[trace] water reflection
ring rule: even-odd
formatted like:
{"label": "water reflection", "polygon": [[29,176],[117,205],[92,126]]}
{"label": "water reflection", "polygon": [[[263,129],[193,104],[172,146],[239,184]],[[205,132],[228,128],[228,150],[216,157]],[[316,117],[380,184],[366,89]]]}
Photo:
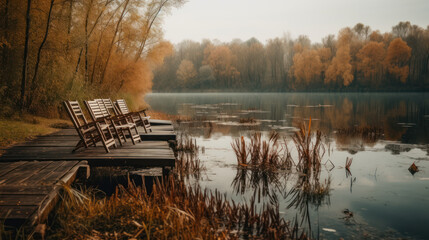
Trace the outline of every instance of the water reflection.
{"label": "water reflection", "polygon": [[177,114],[189,116],[199,123],[191,122],[182,124],[203,124],[208,127],[200,134],[208,138],[215,133],[236,136],[244,129],[254,129],[266,131],[274,130],[288,132],[294,131],[304,121],[310,117],[312,118],[314,127],[326,133],[339,133],[333,135],[340,144],[347,145],[353,145],[352,151],[360,151],[364,149],[355,146],[364,145],[372,145],[380,139],[406,143],[425,144],[429,143],[429,111],[429,98],[424,94],[345,94],[301,94],[297,93],[277,94],[248,94],[244,93],[210,94],[170,94],[149,94],[146,99],[153,109],[171,114]]}
{"label": "water reflection", "polygon": [[310,174],[303,174],[299,175],[295,185],[286,195],[289,201],[287,208],[291,208],[298,209],[301,217],[301,226],[305,221],[309,231],[311,234],[312,226],[310,216],[310,211],[309,207],[313,206],[317,212],[318,208],[323,205],[330,205],[330,192],[331,178],[330,176],[322,182],[320,180],[320,170],[315,171],[311,171]]}
{"label": "water reflection", "polygon": [[277,202],[277,193],[284,193],[286,186],[284,183],[286,182],[289,175],[281,176],[280,178],[280,173],[266,170],[259,171],[255,170],[251,170],[246,168],[237,168],[237,172],[232,184],[236,194],[244,194],[250,190],[254,192],[257,197],[259,204],[261,201],[261,197],[269,197],[273,202]]}
{"label": "water reflection", "polygon": [[[297,217],[310,236],[332,239],[343,237],[354,239],[369,238],[407,238],[428,239],[429,229],[425,228],[429,213],[429,188],[427,184],[429,177],[429,98],[424,94],[279,94],[237,94],[155,94],[146,98],[153,109],[173,114],[181,114],[189,116],[189,121],[178,124],[178,132],[185,132],[196,138],[203,151],[199,156],[206,169],[207,178],[196,177],[201,185],[212,190],[216,189],[227,194],[229,198],[237,202],[252,198],[261,205],[273,202],[278,204],[282,217],[290,221]],[[291,139],[302,122],[308,123],[311,116],[312,121],[311,128],[321,130],[328,137],[322,138],[326,153],[317,171],[297,172],[295,166],[280,168],[275,171],[256,171],[252,168],[237,167],[237,161],[231,146],[232,140],[242,137],[249,138],[256,132],[261,132],[265,136],[274,129],[289,141],[289,155],[296,160],[298,153],[294,150]],[[412,175],[408,169],[414,161],[420,171]],[[353,165],[346,168],[348,158],[353,158]]]}

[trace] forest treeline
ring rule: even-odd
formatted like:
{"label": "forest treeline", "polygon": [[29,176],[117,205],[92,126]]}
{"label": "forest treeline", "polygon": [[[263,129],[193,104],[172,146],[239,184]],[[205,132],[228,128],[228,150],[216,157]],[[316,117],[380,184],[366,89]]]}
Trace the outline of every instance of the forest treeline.
{"label": "forest treeline", "polygon": [[141,95],[152,88],[153,68],[162,63],[165,56],[171,54],[173,47],[169,42],[164,41],[161,27],[162,19],[171,9],[182,5],[185,0],[14,0],[0,0],[0,102],[1,106],[0,115],[11,115],[18,109],[32,113],[43,113],[43,115],[55,115],[61,107],[61,100],[90,99],[101,97],[124,97],[130,100],[141,99]]}
{"label": "forest treeline", "polygon": [[401,22],[392,28],[391,32],[382,33],[377,30],[373,31],[369,26],[359,23],[352,27],[341,29],[337,35],[329,35],[322,39],[322,43],[312,43],[307,36],[299,36],[296,40],[289,37],[270,39],[264,44],[253,38],[247,41],[235,40],[228,43],[206,40],[199,42],[187,40],[175,46],[173,54],[165,59],[165,63],[155,70],[153,91],[172,91],[225,90],[232,91],[236,90],[245,91],[420,91],[429,90],[429,26],[425,29],[407,22]]}

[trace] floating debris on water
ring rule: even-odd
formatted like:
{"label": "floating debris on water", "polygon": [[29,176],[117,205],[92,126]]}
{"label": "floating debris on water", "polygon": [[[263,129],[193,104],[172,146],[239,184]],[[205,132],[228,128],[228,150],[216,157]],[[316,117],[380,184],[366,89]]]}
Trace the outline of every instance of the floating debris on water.
{"label": "floating debris on water", "polygon": [[254,109],[250,109],[248,110],[242,110],[239,112],[246,113],[269,113],[269,111]]}
{"label": "floating debris on water", "polygon": [[218,125],[227,126],[257,126],[261,124],[260,122],[246,123],[242,123],[230,121],[226,121],[228,122],[219,122]]}
{"label": "floating debris on water", "polygon": [[414,162],[408,169],[411,174],[413,175],[418,172],[419,172],[419,170],[417,166],[416,166]]}
{"label": "floating debris on water", "polygon": [[322,228],[323,231],[335,233],[337,231],[335,229],[327,228]]}
{"label": "floating debris on water", "polygon": [[344,215],[343,219],[347,220],[351,220],[349,219],[353,218],[354,215],[353,212],[348,209],[345,209],[342,211],[345,216]]}

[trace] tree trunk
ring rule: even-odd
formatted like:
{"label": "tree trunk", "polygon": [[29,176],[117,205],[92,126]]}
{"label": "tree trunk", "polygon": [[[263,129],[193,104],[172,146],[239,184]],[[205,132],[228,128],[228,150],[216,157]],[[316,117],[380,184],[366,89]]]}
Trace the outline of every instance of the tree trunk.
{"label": "tree trunk", "polygon": [[109,47],[108,54],[105,65],[104,66],[100,80],[100,84],[102,84],[104,80],[105,75],[109,62],[111,55],[111,54],[116,37],[117,33],[118,33],[119,27],[125,14],[129,1],[130,0],[126,0],[125,5],[120,16],[116,25],[115,31],[111,42]]}
{"label": "tree trunk", "polygon": [[[3,67],[4,67],[0,73],[0,87],[3,80],[6,82],[7,82],[4,78],[5,78],[7,66],[8,52],[8,46],[4,46],[0,49],[2,49],[2,61],[1,63]],[[8,18],[9,4],[9,0],[6,0],[5,4],[4,19],[4,38],[7,42],[8,40]]]}
{"label": "tree trunk", "polygon": [[75,0],[69,0],[69,13],[67,27],[67,36],[66,53],[67,57],[69,52],[70,46],[70,38],[72,22],[73,5],[73,1]]}
{"label": "tree trunk", "polygon": [[[91,77],[90,80],[92,85],[94,82],[94,77],[96,68],[96,64],[98,60],[98,57],[101,45],[101,42],[103,38],[104,34],[106,28],[104,28],[101,32],[100,37],[98,42],[96,51],[93,64],[92,67]],[[106,24],[107,27],[108,25],[112,19],[114,15],[115,15],[119,8],[119,5],[112,14],[112,15],[108,20]],[[107,5],[107,0],[106,2],[106,7]]]}
{"label": "tree trunk", "polygon": [[[88,27],[89,16],[90,14],[93,2],[93,0],[91,0],[89,3],[88,8],[86,13],[85,22],[84,28],[85,32],[84,55],[84,80],[87,84],[88,80],[88,44],[89,40]],[[93,27],[94,30],[96,24],[96,22]],[[102,14],[98,15],[101,16],[101,15]],[[103,12],[102,10],[101,13]],[[92,33],[92,30],[91,31]]]}
{"label": "tree trunk", "polygon": [[137,52],[135,59],[135,63],[136,62],[140,59],[141,55],[142,54],[149,36],[151,28],[153,25],[158,15],[161,11],[163,7],[169,0],[164,0],[166,1],[161,2],[159,7],[155,13],[154,14],[152,18],[150,16],[147,22],[147,26],[148,25],[144,36],[138,51]]}
{"label": "tree trunk", "polygon": [[72,84],[74,81],[75,77],[78,72],[82,55],[82,53],[85,47],[85,82],[87,82],[88,78],[87,68],[88,59],[87,61],[88,46],[88,42],[90,37],[96,26],[97,25],[100,18],[109,4],[113,1],[111,0],[106,0],[105,7],[99,14],[96,19],[94,23],[94,24],[89,32],[89,34],[87,30],[88,20],[90,8],[92,5],[93,1],[91,0],[89,9],[88,9],[85,21],[85,40],[84,47],[81,48],[74,73],[72,79]]}
{"label": "tree trunk", "polygon": [[36,81],[37,76],[40,62],[41,52],[43,47],[46,42],[48,36],[52,10],[54,4],[54,0],[51,0],[48,14],[47,19],[46,28],[44,36],[42,41],[38,49],[37,57],[36,61],[34,74],[31,83],[31,92],[30,99],[28,105],[29,107],[31,104],[31,102],[34,96],[34,91],[36,87],[35,81]]}
{"label": "tree trunk", "polygon": [[22,79],[21,77],[21,92],[19,104],[19,107],[21,111],[24,109],[25,91],[26,87],[27,71],[28,49],[29,35],[30,23],[31,17],[30,19],[31,1],[33,0],[27,0],[26,20],[25,35],[24,51],[23,56]]}

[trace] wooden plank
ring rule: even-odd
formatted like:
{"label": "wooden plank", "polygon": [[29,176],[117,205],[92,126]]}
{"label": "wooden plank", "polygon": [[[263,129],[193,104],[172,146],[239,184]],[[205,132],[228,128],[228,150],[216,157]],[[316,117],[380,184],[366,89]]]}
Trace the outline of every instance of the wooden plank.
{"label": "wooden plank", "polygon": [[[59,197],[58,193],[63,186],[61,185],[56,185],[53,190],[45,199],[39,207],[37,212],[34,213],[30,218],[30,224],[34,226],[36,223],[40,222],[44,222],[47,218],[49,214],[52,210],[59,199]],[[66,185],[70,186],[73,181],[74,181],[79,170],[82,166],[87,166],[85,162],[80,162],[75,165],[71,170],[69,169],[65,175],[63,175],[59,182]]]}
{"label": "wooden plank", "polygon": [[151,119],[150,119],[149,121],[151,125],[155,125],[153,126],[160,125],[172,125],[172,121],[168,120]]}
{"label": "wooden plank", "polygon": [[11,184],[17,184],[21,183],[44,168],[51,163],[50,161],[46,161],[44,162],[29,162],[19,166],[19,167],[15,168],[14,171],[10,172],[6,175],[2,176],[0,181],[2,185]]}
{"label": "wooden plank", "polygon": [[[13,151],[17,150],[18,151],[24,148],[31,147],[73,147],[76,145],[77,141],[61,141],[51,140],[48,140],[44,141],[30,142],[14,146],[13,148],[7,149]],[[160,141],[150,141],[138,142],[134,146],[129,138],[127,141],[121,148],[169,148],[169,146],[168,142]],[[99,145],[101,148],[101,144],[96,144]]]}
{"label": "wooden plank", "polygon": [[72,160],[75,159],[83,159],[87,158],[89,159],[93,157],[100,158],[104,157],[108,158],[111,157],[134,156],[140,156],[143,160],[147,156],[160,155],[158,156],[167,155],[172,155],[174,154],[172,150],[167,148],[152,149],[150,148],[134,148],[136,147],[124,148],[118,147],[117,149],[113,149],[107,154],[102,147],[92,147],[79,152],[72,153],[72,147],[46,147],[34,148],[28,147],[30,148],[21,148],[20,151],[10,151],[6,153],[0,157],[1,160],[14,159],[21,157],[24,159],[35,159],[33,160],[46,159],[59,160],[68,159]]}
{"label": "wooden plank", "polygon": [[0,206],[0,219],[5,219],[6,217],[9,221],[12,220],[25,220],[29,218],[33,213],[37,211],[38,207],[39,206]]}
{"label": "wooden plank", "polygon": [[32,194],[26,194],[24,195],[20,194],[16,194],[6,195],[2,194],[0,197],[0,206],[35,206],[40,205],[45,198],[47,196],[44,194],[40,194],[36,195]]}
{"label": "wooden plank", "polygon": [[130,158],[128,159],[122,158],[124,159],[113,159],[115,160],[109,159],[97,159],[89,161],[88,162],[91,167],[102,166],[126,166],[143,167],[141,168],[148,167],[174,167],[175,165],[175,160],[174,158],[168,159],[146,159],[142,161],[141,159]]}
{"label": "wooden plank", "polygon": [[26,184],[41,185],[52,185],[56,183],[56,181],[54,180],[50,182],[45,180],[47,179],[46,178],[62,167],[68,162],[64,161],[59,162],[55,161],[50,164],[36,174],[35,174],[27,179],[24,183]]}
{"label": "wooden plank", "polygon": [[49,184],[53,182],[56,182],[65,175],[74,167],[80,162],[77,161],[65,161],[61,166],[54,170],[48,175],[46,176],[41,180],[40,181],[41,184]]}
{"label": "wooden plank", "polygon": [[151,128],[153,132],[164,131],[174,131],[174,129],[173,125],[154,125],[156,126],[151,126]]}
{"label": "wooden plank", "polygon": [[43,186],[39,185],[40,186],[33,186],[35,185],[30,186],[20,185],[0,185],[0,195],[13,194],[20,194],[24,195],[31,194],[47,194],[52,190],[52,186],[46,186],[48,185]]}
{"label": "wooden plank", "polygon": [[1,177],[6,174],[18,167],[24,164],[26,162],[12,162],[14,163],[6,162],[0,162],[0,177]]}
{"label": "wooden plank", "polygon": [[176,134],[172,133],[164,133],[166,134],[160,133],[149,133],[147,134],[140,134],[141,139],[144,141],[165,141],[176,140]]}

